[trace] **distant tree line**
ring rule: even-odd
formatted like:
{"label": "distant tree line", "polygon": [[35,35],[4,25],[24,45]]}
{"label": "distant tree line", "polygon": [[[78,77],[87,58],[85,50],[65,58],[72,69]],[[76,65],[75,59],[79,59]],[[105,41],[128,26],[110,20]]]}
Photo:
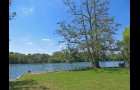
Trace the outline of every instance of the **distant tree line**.
{"label": "distant tree line", "polygon": [[[53,55],[43,54],[38,53],[34,54],[23,54],[15,52],[9,52],[9,64],[24,64],[39,63],[61,63],[68,62],[66,63],[81,62],[88,62],[91,60],[88,57],[88,52],[74,52],[74,50],[71,54],[67,52],[65,51],[67,50],[63,50],[61,51],[57,51],[52,54]],[[106,56],[101,57],[101,61],[106,61],[119,60],[123,60],[121,53],[122,52],[116,53],[118,54],[111,53]]]}
{"label": "distant tree line", "polygon": [[[68,62],[71,60],[67,60],[66,53],[65,53],[62,51],[57,51],[52,54],[54,55],[42,54],[38,53],[34,54],[26,54],[28,55],[24,54],[23,54],[15,52],[9,52],[9,64],[20,64],[35,63],[59,63]],[[73,56],[73,61],[71,62],[83,62],[88,61],[88,58],[86,56],[80,57],[82,56],[82,52],[81,54],[76,53],[78,54],[73,55],[72,58]]]}
{"label": "distant tree line", "polygon": [[15,52],[9,52],[9,64],[20,64],[33,63],[47,63],[48,62],[48,58],[51,56],[47,54],[38,54],[40,53],[32,54],[27,54],[27,55]]}

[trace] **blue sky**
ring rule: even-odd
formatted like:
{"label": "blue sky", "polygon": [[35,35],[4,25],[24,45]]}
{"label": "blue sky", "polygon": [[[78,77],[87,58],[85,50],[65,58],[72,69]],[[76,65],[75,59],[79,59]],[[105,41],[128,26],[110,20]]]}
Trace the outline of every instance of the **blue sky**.
{"label": "blue sky", "polygon": [[[32,53],[46,53],[50,55],[52,55],[53,52],[61,50],[63,45],[58,45],[58,41],[62,39],[58,35],[54,35],[55,30],[60,28],[59,27],[57,24],[57,22],[65,20],[68,20],[68,14],[66,13],[67,9],[67,7],[63,4],[62,0],[13,0],[13,3],[11,7],[10,6],[10,11],[16,11],[17,15],[17,17],[13,20],[9,22],[9,36],[10,40],[9,45],[9,51],[12,52],[17,52],[27,54]],[[115,21],[121,24],[123,25],[121,26],[117,32],[118,36],[117,34],[115,37],[117,40],[121,40],[122,38],[122,32],[124,29],[126,27],[130,25],[130,0],[108,0],[110,1],[110,5],[108,7],[110,8],[109,11],[110,16],[115,16]],[[79,1],[81,0],[76,0]]]}

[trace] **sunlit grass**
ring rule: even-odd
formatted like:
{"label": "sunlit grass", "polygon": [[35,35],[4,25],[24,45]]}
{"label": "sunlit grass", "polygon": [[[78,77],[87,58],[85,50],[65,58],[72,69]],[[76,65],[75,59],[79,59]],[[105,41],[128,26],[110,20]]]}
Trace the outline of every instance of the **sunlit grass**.
{"label": "sunlit grass", "polygon": [[130,90],[130,70],[127,68],[117,68],[115,69],[98,69],[83,71],[79,71],[61,72],[46,73],[38,74],[27,74],[22,76],[22,77],[15,81],[10,82],[9,87],[10,90]]}

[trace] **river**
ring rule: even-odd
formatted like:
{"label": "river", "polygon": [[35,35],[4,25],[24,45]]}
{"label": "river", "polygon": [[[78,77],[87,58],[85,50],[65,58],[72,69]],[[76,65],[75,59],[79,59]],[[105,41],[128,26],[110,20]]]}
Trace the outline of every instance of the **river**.
{"label": "river", "polygon": [[[21,75],[22,74],[28,73],[28,71],[35,72],[48,72],[61,71],[74,69],[76,67],[86,67],[91,66],[91,62],[77,62],[72,64],[66,63],[45,63],[41,64],[43,63],[39,64],[9,64],[9,79],[15,79]],[[106,62],[102,62],[98,63],[100,64],[100,67],[118,67],[119,65],[119,63],[123,63],[125,61],[104,61]]]}

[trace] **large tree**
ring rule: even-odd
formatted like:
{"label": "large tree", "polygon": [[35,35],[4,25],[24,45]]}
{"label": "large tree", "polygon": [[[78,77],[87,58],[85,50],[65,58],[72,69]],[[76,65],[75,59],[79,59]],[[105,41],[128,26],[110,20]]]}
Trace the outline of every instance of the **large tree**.
{"label": "large tree", "polygon": [[100,57],[104,55],[106,52],[111,50],[114,49],[114,41],[115,41],[112,35],[114,35],[116,30],[118,30],[118,27],[120,24],[114,22],[114,17],[110,17],[108,12],[107,12],[109,8],[105,5],[107,5],[110,3],[106,0],[82,0],[79,2],[75,2],[75,0],[63,0],[65,5],[69,7],[68,13],[71,15],[72,20],[68,23],[65,21],[58,22],[59,26],[60,24],[60,29],[56,30],[56,33],[65,38],[60,42],[65,43],[67,43],[73,45],[75,46],[73,47],[79,47],[81,52],[83,51],[87,51],[88,52],[88,56],[91,62],[92,62],[92,66],[96,68],[100,68],[99,63]]}

